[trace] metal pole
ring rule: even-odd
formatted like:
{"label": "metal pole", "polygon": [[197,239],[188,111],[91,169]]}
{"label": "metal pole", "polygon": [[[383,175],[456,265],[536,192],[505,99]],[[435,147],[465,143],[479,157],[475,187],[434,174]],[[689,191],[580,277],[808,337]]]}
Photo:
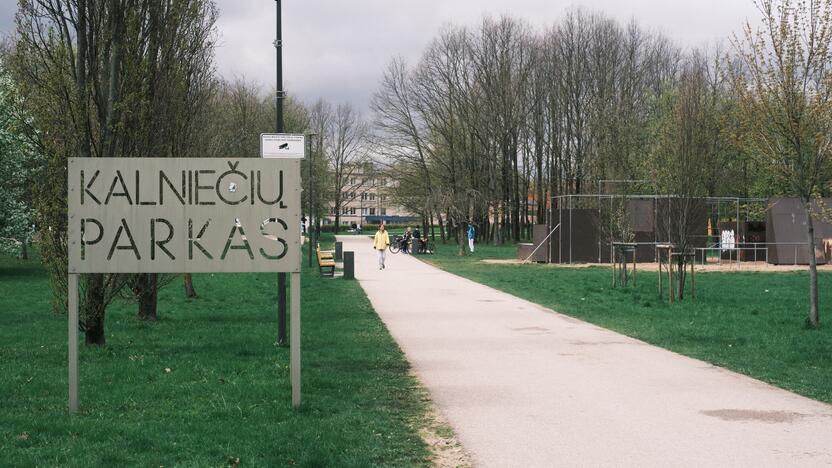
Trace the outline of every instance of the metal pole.
{"label": "metal pole", "polygon": [[301,276],[299,272],[293,272],[291,283],[291,314],[290,357],[290,373],[292,392],[292,404],[294,408],[298,408],[301,403],[301,308],[300,297],[301,299],[300,286]]}
{"label": "metal pole", "polygon": [[[563,232],[562,228],[559,232],[558,243],[558,263],[563,263],[562,252],[562,242]],[[563,200],[559,198],[558,203],[559,225],[562,225],[562,206]]]}
{"label": "metal pole", "polygon": [[[283,133],[284,129],[283,108],[283,99],[282,58],[282,49],[281,0],[276,0],[276,39],[274,43],[276,51],[276,133]],[[279,346],[286,346],[287,337],[286,328],[286,293],[287,273],[278,273],[278,337],[277,341]]]}
{"label": "metal pole", "polygon": [[276,129],[277,133],[283,133],[284,129],[283,108],[283,87],[282,64],[282,28],[281,5],[281,0],[276,0],[276,39],[274,43],[276,50]]}
{"label": "metal pole", "polygon": [[[315,207],[315,222],[314,243],[317,247],[320,231],[320,217],[317,212],[317,207]],[[317,153],[323,156],[324,152],[323,153],[322,138],[322,134],[318,134],[318,149]]]}
{"label": "metal pole", "polygon": [[655,248],[655,256],[657,260],[658,266],[658,285],[659,299],[662,300],[662,264],[659,247],[657,245]]}
{"label": "metal pole", "polygon": [[69,414],[76,414],[79,410],[79,385],[78,362],[78,317],[79,313],[78,308],[78,275],[71,272],[68,276],[68,349]]}
{"label": "metal pole", "polygon": [[[739,218],[739,198],[737,198],[735,202],[736,202],[736,222],[735,243],[735,247],[738,248],[739,228],[740,223]],[[736,254],[736,261],[738,268],[740,264],[740,251],[738,250]]]}
{"label": "metal pole", "polygon": [[313,162],[311,148],[312,147],[311,140],[311,133],[308,137],[309,156],[307,160],[308,168],[308,183],[309,191],[307,195],[308,202],[307,219],[308,217],[307,234],[310,241],[308,248],[308,265],[311,269],[313,265],[313,256],[312,252],[316,245],[312,245],[313,236],[311,235],[312,219],[312,213],[314,209],[312,174],[312,168]]}

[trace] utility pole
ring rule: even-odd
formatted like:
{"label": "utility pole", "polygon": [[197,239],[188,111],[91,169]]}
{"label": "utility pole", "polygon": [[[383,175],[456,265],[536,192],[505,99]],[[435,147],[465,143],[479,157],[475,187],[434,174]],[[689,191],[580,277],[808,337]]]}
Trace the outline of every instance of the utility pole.
{"label": "utility pole", "polygon": [[[276,133],[284,133],[283,105],[282,52],[282,29],[281,6],[281,0],[276,0],[276,40],[273,42],[276,50]],[[287,346],[288,342],[287,337],[287,299],[286,295],[287,277],[287,273],[281,271],[278,275],[278,346]]]}

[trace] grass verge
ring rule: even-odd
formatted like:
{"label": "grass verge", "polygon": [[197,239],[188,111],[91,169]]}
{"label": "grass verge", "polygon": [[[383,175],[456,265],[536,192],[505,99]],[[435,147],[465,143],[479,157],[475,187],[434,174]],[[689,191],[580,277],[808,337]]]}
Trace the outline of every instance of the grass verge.
{"label": "grass verge", "polygon": [[711,272],[696,275],[697,298],[670,305],[658,299],[656,272],[638,272],[637,287],[612,289],[611,270],[602,267],[572,268],[533,264],[488,264],[478,261],[484,258],[515,258],[515,246],[478,246],[475,254],[458,257],[454,245],[439,245],[436,255],[422,258],[443,269],[566,314],[682,354],[722,366],[812,398],[832,403],[832,328],[828,325],[832,319],[832,307],[825,292],[831,283],[830,273],[820,273],[821,321],[827,324],[816,330],[806,329],[805,322],[808,311],[808,274],[804,272],[765,273],[761,272]]}
{"label": "grass verge", "polygon": [[143,323],[136,319],[135,304],[115,303],[107,317],[107,346],[96,350],[80,346],[81,416],[67,416],[66,317],[50,313],[48,281],[37,261],[21,262],[0,256],[0,448],[5,466],[118,466],[122,465],[255,466],[429,466],[429,453],[419,434],[425,420],[425,395],[416,380],[408,374],[409,365],[372,308],[359,285],[353,281],[318,278],[317,266],[302,273],[303,361],[303,406],[299,411],[292,410],[287,349],[276,347],[276,274],[202,274],[193,276],[199,298],[186,301],[179,281],[160,292],[158,323]]}

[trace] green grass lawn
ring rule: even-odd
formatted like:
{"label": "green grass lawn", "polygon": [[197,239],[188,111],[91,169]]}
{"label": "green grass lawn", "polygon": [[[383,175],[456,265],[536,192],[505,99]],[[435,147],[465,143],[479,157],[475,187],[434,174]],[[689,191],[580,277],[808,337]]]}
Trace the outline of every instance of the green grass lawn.
{"label": "green grass lawn", "polygon": [[671,305],[658,299],[656,272],[638,272],[637,287],[612,289],[611,270],[602,267],[580,268],[554,267],[550,265],[485,264],[478,261],[484,258],[516,258],[516,246],[495,247],[478,244],[475,254],[458,257],[454,245],[439,245],[437,254],[426,259],[443,269],[526,299],[557,311],[683,354],[740,372],[819,400],[832,403],[832,297],[827,292],[832,284],[832,276],[824,272],[820,276],[821,329],[811,330],[804,327],[808,309],[808,274],[804,272],[779,273],[715,272],[696,275],[697,299]]}
{"label": "green grass lawn", "polygon": [[416,380],[408,374],[409,365],[371,307],[359,285],[354,281],[318,278],[317,268],[303,273],[303,408],[292,410],[287,349],[276,347],[276,274],[202,274],[193,276],[199,299],[185,300],[180,279],[161,292],[158,323],[142,323],[136,319],[135,305],[115,302],[107,317],[107,346],[99,349],[80,348],[81,415],[67,415],[67,315],[54,316],[49,307],[50,292],[44,272],[36,261],[21,262],[0,256],[0,450],[3,466],[229,466],[238,458],[243,466],[429,466],[429,452],[417,432],[425,424],[426,396]]}

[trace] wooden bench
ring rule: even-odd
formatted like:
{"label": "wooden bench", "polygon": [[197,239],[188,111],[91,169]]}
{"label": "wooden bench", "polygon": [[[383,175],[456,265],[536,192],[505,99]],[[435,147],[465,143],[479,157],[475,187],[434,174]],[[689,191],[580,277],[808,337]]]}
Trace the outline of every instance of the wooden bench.
{"label": "wooden bench", "polygon": [[319,244],[316,248],[317,258],[319,266],[319,271],[321,276],[327,276],[334,277],[335,270],[334,251],[321,251]]}
{"label": "wooden bench", "polygon": [[318,253],[321,258],[326,259],[334,259],[334,255],[335,251],[333,250],[321,250],[320,248],[320,244],[316,244],[316,248]]}

